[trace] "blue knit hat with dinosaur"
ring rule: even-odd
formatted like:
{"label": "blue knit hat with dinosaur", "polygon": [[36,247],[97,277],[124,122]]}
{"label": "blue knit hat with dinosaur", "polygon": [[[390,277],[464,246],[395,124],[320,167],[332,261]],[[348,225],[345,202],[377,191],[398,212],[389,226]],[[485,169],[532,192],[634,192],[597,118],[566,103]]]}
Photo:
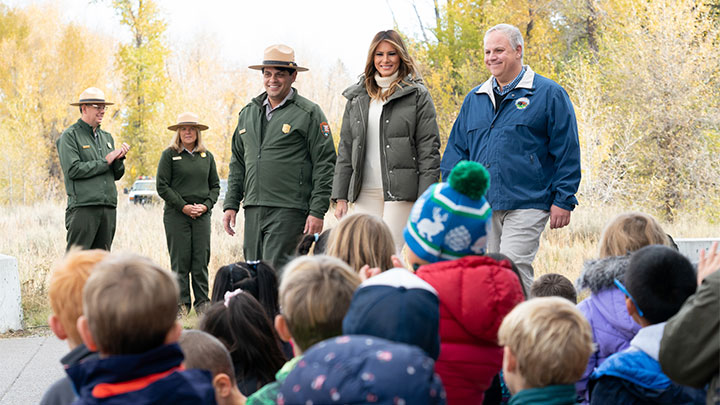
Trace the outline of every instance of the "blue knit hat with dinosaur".
{"label": "blue knit hat with dinosaur", "polygon": [[447,260],[453,260],[470,255],[485,255],[488,234],[490,226],[491,209],[484,196],[489,186],[489,173],[481,164],[469,161],[462,161],[457,164],[448,177],[448,182],[437,183],[428,188],[414,204],[404,232],[404,239],[408,246],[418,257],[431,263]]}

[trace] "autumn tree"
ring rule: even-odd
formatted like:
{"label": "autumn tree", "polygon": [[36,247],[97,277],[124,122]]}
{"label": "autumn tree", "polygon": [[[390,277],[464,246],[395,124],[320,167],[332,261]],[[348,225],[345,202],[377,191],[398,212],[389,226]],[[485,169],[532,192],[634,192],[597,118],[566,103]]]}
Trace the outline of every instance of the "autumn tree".
{"label": "autumn tree", "polygon": [[0,156],[0,202],[21,203],[29,204],[37,200],[63,195],[62,176],[56,151],[55,142],[64,129],[79,118],[78,108],[69,106],[84,88],[92,86],[106,87],[111,53],[104,47],[97,48],[96,44],[108,42],[105,37],[74,24],[57,23],[62,20],[58,9],[53,6],[31,6],[24,8],[10,8],[0,5],[0,66],[0,124],[3,138],[3,152]]}
{"label": "autumn tree", "polygon": [[113,5],[120,17],[121,23],[130,29],[131,41],[121,45],[116,56],[116,65],[122,76],[122,89],[124,101],[120,110],[122,125],[119,140],[129,143],[132,148],[127,160],[126,165],[129,181],[136,176],[154,174],[161,150],[166,141],[164,127],[167,123],[164,116],[164,103],[168,76],[164,65],[169,52],[164,36],[166,24],[161,17],[156,3],[152,0],[113,0]]}

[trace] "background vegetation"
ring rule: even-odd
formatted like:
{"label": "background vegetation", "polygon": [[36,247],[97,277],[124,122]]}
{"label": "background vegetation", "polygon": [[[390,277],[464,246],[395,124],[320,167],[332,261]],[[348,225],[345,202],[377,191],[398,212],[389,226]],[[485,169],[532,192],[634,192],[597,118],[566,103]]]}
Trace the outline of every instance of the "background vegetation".
{"label": "background vegetation", "polygon": [[[569,228],[545,233],[536,263],[538,273],[556,271],[575,279],[583,260],[595,255],[597,236],[606,222],[618,212],[630,209],[646,211],[660,218],[675,237],[707,237],[720,235],[720,92],[720,0],[435,0],[434,21],[419,20],[423,30],[408,39],[436,105],[444,145],[465,94],[489,77],[483,63],[483,36],[486,29],[502,21],[518,25],[525,37],[525,62],[537,72],[559,82],[568,92],[576,109],[582,150],[583,178],[578,196],[580,203]],[[216,157],[221,177],[227,177],[231,136],[240,108],[263,89],[258,72],[227,64],[212,41],[201,36],[177,50],[167,42],[164,19],[152,0],[111,0],[118,19],[132,34],[126,43],[72,23],[63,23],[51,2],[19,8],[0,5],[0,133],[4,153],[0,154],[0,252],[19,258],[24,303],[29,324],[44,324],[47,307],[45,290],[49,268],[64,251],[64,189],[55,143],[62,131],[80,117],[76,107],[68,106],[86,86],[99,86],[115,104],[107,109],[103,125],[118,141],[132,144],[121,186],[127,188],[138,175],[153,175],[160,155],[172,135],[166,128],[181,111],[194,110],[210,128],[204,138]],[[159,206],[129,206],[121,200],[115,249],[145,254],[169,268]],[[302,94],[322,105],[337,138],[345,102],[341,91],[356,79],[341,63],[328,66],[326,61],[303,61],[317,67],[299,76],[297,87]],[[212,270],[241,258],[241,241],[221,233],[219,212],[213,218]]]}

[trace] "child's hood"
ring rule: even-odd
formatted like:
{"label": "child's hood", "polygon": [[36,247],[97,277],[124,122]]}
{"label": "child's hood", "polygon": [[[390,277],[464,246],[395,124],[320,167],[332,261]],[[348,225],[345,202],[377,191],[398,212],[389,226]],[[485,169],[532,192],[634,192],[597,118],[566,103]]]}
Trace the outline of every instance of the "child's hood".
{"label": "child's hood", "polygon": [[491,258],[483,256],[467,256],[457,260],[440,262],[423,266],[418,271],[417,275],[426,281],[436,289],[440,298],[441,317],[450,316],[468,333],[482,340],[493,342],[497,342],[497,331],[505,315],[524,299],[519,279],[506,262],[500,263]]}
{"label": "child's hood", "polygon": [[615,277],[622,282],[630,259],[629,255],[624,256],[615,256],[592,260],[589,260],[585,262],[580,276],[576,282],[576,287],[579,292],[585,289],[590,289],[592,293],[596,294],[601,291],[608,288],[615,288],[614,283]]}

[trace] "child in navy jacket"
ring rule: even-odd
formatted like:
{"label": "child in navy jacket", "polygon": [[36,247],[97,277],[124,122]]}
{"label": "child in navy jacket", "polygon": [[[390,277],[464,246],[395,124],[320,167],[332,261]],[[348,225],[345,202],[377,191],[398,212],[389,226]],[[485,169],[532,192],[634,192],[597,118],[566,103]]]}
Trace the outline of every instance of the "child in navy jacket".
{"label": "child in navy jacket", "polygon": [[182,364],[184,356],[177,342],[183,327],[176,321],[179,290],[176,281],[170,272],[160,268],[146,258],[130,255],[114,255],[101,262],[88,279],[83,291],[83,315],[78,320],[78,330],[83,341],[90,350],[99,352],[101,358],[83,362],[71,367],[67,371],[80,398],[75,403],[84,404],[216,404],[210,373],[204,370],[184,370]]}

